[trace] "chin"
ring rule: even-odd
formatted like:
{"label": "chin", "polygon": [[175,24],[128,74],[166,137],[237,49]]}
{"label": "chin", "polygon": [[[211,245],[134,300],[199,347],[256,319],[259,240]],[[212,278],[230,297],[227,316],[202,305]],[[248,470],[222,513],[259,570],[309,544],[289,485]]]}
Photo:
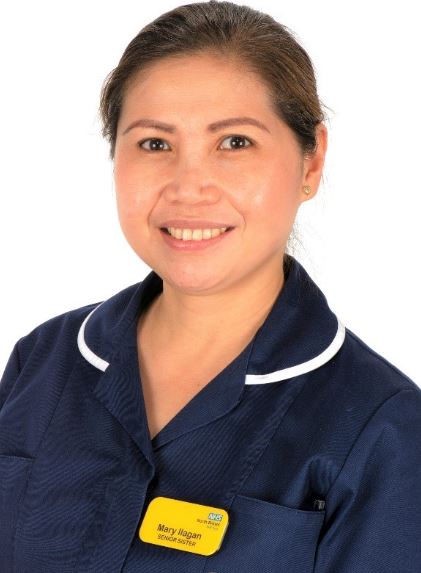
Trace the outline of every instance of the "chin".
{"label": "chin", "polygon": [[210,293],[221,289],[221,285],[219,281],[215,280],[215,277],[206,279],[205,277],[169,277],[163,279],[174,288],[186,294],[194,295],[207,294],[212,294]]}
{"label": "chin", "polygon": [[227,286],[226,281],[224,279],[225,275],[219,274],[213,268],[208,271],[201,271],[197,268],[190,271],[186,270],[169,271],[168,269],[163,271],[162,273],[157,270],[156,271],[163,279],[163,280],[174,288],[187,294],[197,295],[204,294],[210,294],[210,292],[215,292]]}

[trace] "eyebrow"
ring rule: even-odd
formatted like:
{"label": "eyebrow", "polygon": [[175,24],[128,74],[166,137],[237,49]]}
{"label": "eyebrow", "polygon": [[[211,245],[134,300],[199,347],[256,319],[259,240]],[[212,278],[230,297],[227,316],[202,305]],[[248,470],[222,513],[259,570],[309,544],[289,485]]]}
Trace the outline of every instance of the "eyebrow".
{"label": "eyebrow", "polygon": [[[270,133],[270,130],[260,121],[251,117],[244,116],[246,117],[235,117],[217,121],[212,123],[207,126],[207,131],[212,133],[221,129],[228,127],[240,125],[252,125]],[[132,123],[123,131],[122,135],[127,134],[132,129],[138,127],[154,128],[169,133],[174,133],[177,131],[176,126],[148,118],[141,118]]]}

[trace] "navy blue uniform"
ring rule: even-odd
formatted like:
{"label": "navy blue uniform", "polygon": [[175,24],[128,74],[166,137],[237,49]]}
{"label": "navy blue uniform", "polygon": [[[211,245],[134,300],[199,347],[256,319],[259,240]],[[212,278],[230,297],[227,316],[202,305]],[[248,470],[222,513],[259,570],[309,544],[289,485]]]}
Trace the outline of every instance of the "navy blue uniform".
{"label": "navy blue uniform", "polygon": [[[139,372],[136,332],[138,316],[162,290],[162,280],[153,270],[146,278],[104,301],[66,312],[43,323],[16,342],[0,384],[0,572],[7,573],[410,573],[421,572],[421,389],[398,369],[376,353],[338,320],[323,294],[298,261],[289,256],[290,266],[282,289],[266,319],[248,346],[195,396],[151,441],[149,434]],[[137,534],[149,501],[159,495],[226,509],[231,520],[219,551],[208,557],[142,542]]]}

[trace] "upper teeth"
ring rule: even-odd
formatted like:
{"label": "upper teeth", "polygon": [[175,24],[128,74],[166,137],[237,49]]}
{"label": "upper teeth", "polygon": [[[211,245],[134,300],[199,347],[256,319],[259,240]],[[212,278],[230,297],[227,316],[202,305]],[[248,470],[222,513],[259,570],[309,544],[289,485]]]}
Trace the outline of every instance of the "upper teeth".
{"label": "upper teeth", "polygon": [[206,229],[185,229],[169,227],[168,231],[172,236],[178,239],[187,240],[196,240],[209,239],[217,236],[221,234],[226,231],[227,227],[220,228]]}

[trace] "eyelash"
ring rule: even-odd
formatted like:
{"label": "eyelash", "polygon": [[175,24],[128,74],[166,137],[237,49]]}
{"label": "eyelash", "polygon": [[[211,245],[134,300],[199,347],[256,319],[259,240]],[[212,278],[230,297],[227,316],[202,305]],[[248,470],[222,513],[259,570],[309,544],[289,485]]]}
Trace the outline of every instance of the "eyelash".
{"label": "eyelash", "polygon": [[[246,145],[246,146],[235,149],[224,149],[224,151],[239,151],[243,149],[245,149],[254,145],[254,143],[248,137],[240,135],[231,135],[226,137],[221,141],[225,141],[227,139],[239,138],[242,139],[249,141],[250,145]],[[139,148],[149,153],[154,153],[157,151],[143,148],[141,147],[145,142],[150,141],[162,141],[166,143],[164,139],[153,137],[154,138],[149,138],[139,141],[138,144]],[[158,152],[166,151],[168,150],[159,150]]]}

